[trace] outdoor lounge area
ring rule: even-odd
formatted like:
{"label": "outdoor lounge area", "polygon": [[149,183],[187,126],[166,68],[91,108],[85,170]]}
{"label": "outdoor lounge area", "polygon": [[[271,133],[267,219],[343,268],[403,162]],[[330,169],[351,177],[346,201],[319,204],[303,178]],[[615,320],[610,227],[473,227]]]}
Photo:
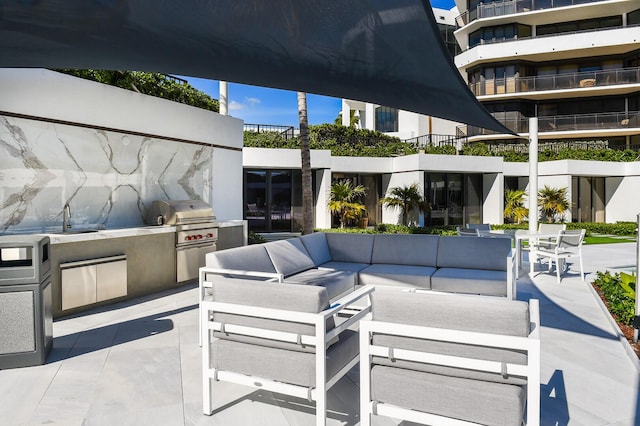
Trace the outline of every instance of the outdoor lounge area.
{"label": "outdoor lounge area", "polygon": [[[212,394],[213,416],[202,415],[202,368],[201,349],[198,343],[198,289],[194,284],[179,289],[103,308],[54,322],[54,347],[45,365],[0,371],[0,417],[5,425],[59,424],[64,425],[152,424],[157,425],[315,425],[315,404],[305,399],[224,382],[215,382]],[[591,425],[602,424],[635,425],[640,417],[640,390],[638,362],[628,355],[616,329],[600,306],[600,302],[587,283],[594,271],[631,265],[635,259],[635,243],[584,246],[583,252],[586,281],[581,283],[576,264],[570,259],[569,269],[559,286],[553,274],[539,274],[529,277],[527,259],[518,281],[518,300],[540,300],[540,403],[541,425]],[[327,425],[360,425],[360,376],[357,364],[327,392]],[[373,425],[414,424],[380,416],[373,416]]]}

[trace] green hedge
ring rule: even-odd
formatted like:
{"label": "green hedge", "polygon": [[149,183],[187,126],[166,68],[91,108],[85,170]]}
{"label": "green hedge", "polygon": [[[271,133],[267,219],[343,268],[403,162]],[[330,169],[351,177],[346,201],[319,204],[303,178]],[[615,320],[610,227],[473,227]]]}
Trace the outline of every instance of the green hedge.
{"label": "green hedge", "polygon": [[[585,229],[587,237],[595,233],[598,234],[602,234],[626,236],[635,235],[637,224],[633,222],[601,223],[587,222],[570,222],[566,224],[568,229]],[[524,222],[520,224],[514,224],[492,225],[492,229],[528,229],[528,223]]]}
{"label": "green hedge", "polygon": [[[456,226],[413,227],[401,225],[387,224],[379,224],[373,229],[350,228],[316,229],[316,231],[329,232],[364,233],[372,234],[376,233],[395,234],[425,234],[448,235],[457,235]],[[636,222],[603,223],[581,222],[567,223],[567,229],[586,229],[586,235],[590,237],[592,233],[601,234],[628,236],[636,234]],[[514,230],[521,229],[528,230],[528,222],[518,224],[499,224],[490,225],[492,229],[505,229]]]}
{"label": "green hedge", "polygon": [[593,285],[602,292],[606,300],[608,308],[611,313],[620,323],[631,326],[635,313],[635,291],[633,287],[635,284],[635,276],[624,273],[617,273],[613,275],[608,271],[604,272],[597,272],[597,278],[593,281]]}

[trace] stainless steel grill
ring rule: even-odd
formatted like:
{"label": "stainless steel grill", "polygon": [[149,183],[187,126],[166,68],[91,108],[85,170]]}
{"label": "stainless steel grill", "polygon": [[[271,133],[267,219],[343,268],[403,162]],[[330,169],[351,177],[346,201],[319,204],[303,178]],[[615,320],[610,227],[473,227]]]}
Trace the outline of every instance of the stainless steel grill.
{"label": "stainless steel grill", "polygon": [[170,225],[176,227],[176,282],[183,282],[198,278],[198,269],[205,264],[205,254],[216,250],[218,236],[218,226],[212,207],[200,200],[160,200],[152,202],[147,214],[147,224],[152,225]]}

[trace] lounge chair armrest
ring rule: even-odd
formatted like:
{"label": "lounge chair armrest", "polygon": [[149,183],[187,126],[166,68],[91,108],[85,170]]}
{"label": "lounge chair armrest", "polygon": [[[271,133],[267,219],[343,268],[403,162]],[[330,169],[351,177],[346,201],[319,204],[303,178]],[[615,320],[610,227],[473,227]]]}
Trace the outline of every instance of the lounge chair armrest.
{"label": "lounge chair armrest", "polygon": [[244,277],[256,277],[269,278],[268,282],[269,281],[283,282],[284,278],[283,274],[267,272],[240,270],[228,269],[222,268],[200,267],[200,275],[203,282],[205,281],[206,274],[227,275],[232,275]]}

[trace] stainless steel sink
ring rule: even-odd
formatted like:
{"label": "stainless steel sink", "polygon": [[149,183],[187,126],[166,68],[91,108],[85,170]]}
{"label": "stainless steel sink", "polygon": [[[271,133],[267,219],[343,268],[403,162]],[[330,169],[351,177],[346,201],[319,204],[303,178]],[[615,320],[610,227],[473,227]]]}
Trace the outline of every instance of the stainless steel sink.
{"label": "stainless steel sink", "polygon": [[68,235],[76,234],[95,233],[100,231],[97,229],[71,229],[73,230],[61,231],[56,233],[56,234],[61,235],[69,234]]}

